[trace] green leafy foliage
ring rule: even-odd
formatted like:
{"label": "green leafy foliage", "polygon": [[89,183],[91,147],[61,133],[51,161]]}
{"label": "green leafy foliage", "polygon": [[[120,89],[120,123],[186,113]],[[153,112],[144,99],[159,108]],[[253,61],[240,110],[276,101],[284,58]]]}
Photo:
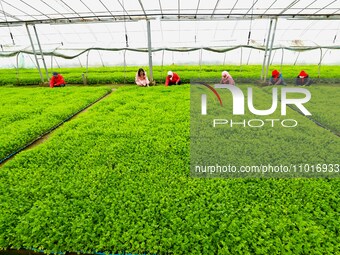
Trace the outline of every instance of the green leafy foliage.
{"label": "green leafy foliage", "polygon": [[[335,254],[340,253],[340,207],[340,179],[219,179],[189,178],[189,100],[189,85],[183,86],[138,88],[134,87],[121,88],[77,118],[65,124],[52,135],[48,141],[33,149],[22,153],[0,169],[0,249],[30,247],[51,251],[113,252],[120,253],[124,252],[156,254]],[[331,133],[326,134],[307,120],[300,118],[316,137],[319,130],[325,138],[339,139]],[[303,130],[299,130],[285,138],[293,144]],[[245,156],[236,149],[231,156],[241,157]],[[286,145],[285,140],[281,140],[278,149]],[[262,134],[256,134],[258,139],[263,138]]]}
{"label": "green leafy foliage", "polygon": [[312,118],[316,120],[324,125],[331,130],[336,133],[340,136],[340,127],[339,108],[340,88],[334,87],[311,86],[307,88],[312,94],[312,98],[308,106],[312,114]]}
{"label": "green leafy foliage", "polygon": [[[163,84],[168,70],[172,70],[180,75],[182,82],[189,83],[191,78],[200,78],[204,79],[213,78],[221,78],[221,72],[225,70],[229,71],[237,83],[246,83],[257,82],[260,78],[262,69],[262,65],[246,65],[242,66],[232,65],[172,65],[168,66],[153,66],[153,76],[155,81],[160,84]],[[305,70],[316,83],[327,83],[329,84],[340,83],[339,66],[321,66],[319,75],[319,69],[317,65],[309,65],[299,66],[283,65],[282,67],[274,65],[270,67],[270,71],[276,69],[281,71],[287,83],[291,84],[295,84],[295,78],[301,70]],[[114,67],[89,67],[87,75],[87,84],[134,84],[135,75],[139,67],[135,66],[128,66],[126,67],[116,66]],[[12,84],[19,85],[34,85],[40,83],[40,79],[39,74],[36,69],[0,69],[0,77],[1,75],[0,85]],[[82,68],[61,68],[52,70],[59,72],[64,76],[67,83],[72,84],[83,84],[82,74],[86,74],[86,67]],[[143,68],[149,73],[149,68],[145,65]],[[53,71],[49,69],[49,74]]]}
{"label": "green leafy foliage", "polygon": [[89,87],[69,87],[52,89],[48,88],[26,88],[0,87],[0,114],[1,118],[0,125],[0,159],[3,158],[36,138],[71,115],[84,107],[106,93],[110,89],[106,87],[91,88]]}

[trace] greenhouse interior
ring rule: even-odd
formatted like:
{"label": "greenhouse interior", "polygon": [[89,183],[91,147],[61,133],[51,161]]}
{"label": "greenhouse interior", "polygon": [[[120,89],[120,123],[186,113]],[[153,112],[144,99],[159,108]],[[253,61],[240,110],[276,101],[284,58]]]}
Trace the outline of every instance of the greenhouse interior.
{"label": "greenhouse interior", "polygon": [[340,254],[340,231],[340,139],[340,0],[49,0],[0,0],[0,190],[0,254],[264,254]]}

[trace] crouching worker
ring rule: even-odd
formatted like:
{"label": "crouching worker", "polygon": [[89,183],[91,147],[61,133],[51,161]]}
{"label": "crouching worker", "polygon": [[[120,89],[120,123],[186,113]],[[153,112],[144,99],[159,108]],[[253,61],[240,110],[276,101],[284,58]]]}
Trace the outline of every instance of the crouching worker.
{"label": "crouching worker", "polygon": [[58,74],[57,72],[53,72],[53,75],[51,79],[50,80],[50,86],[51,88],[56,87],[64,87],[65,85],[65,81],[62,75]]}
{"label": "crouching worker", "polygon": [[135,83],[139,86],[144,86],[142,87],[149,86],[149,82],[150,83],[147,76],[145,71],[141,68],[140,68],[136,74],[135,81]]}
{"label": "crouching worker", "polygon": [[301,86],[308,86],[312,84],[312,80],[310,79],[308,74],[304,71],[302,70],[296,78],[296,82],[295,80],[296,85]]}
{"label": "crouching worker", "polygon": [[269,82],[269,85],[286,85],[286,83],[285,83],[281,73],[279,71],[275,70],[273,70],[272,73],[272,75]]}
{"label": "crouching worker", "polygon": [[177,73],[170,71],[168,71],[165,83],[165,86],[176,85],[180,85],[181,83],[180,77],[179,77]]}
{"label": "crouching worker", "polygon": [[220,83],[223,84],[235,85],[235,83],[233,79],[230,74],[226,71],[223,71],[222,73],[222,77]]}

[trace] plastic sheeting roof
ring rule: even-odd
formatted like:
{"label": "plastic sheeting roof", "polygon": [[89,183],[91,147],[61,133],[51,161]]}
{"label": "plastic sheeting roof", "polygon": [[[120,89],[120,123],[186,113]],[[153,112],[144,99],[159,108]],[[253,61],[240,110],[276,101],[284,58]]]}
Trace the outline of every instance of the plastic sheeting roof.
{"label": "plastic sheeting roof", "polygon": [[[194,51],[198,49],[208,49],[215,52],[225,52],[244,46],[263,50],[268,39],[268,34],[270,19],[278,19],[275,34],[274,49],[285,49],[297,51],[325,48],[324,54],[328,50],[326,58],[331,51],[340,48],[340,0],[0,0],[0,57],[13,56],[20,52],[27,53],[32,52],[30,41],[24,24],[35,24],[43,50],[44,54],[59,56],[66,58],[73,58],[90,49],[100,49],[113,51],[122,50],[146,52],[147,44],[147,36],[146,19],[151,21],[151,32],[153,53],[160,50],[185,52]],[[339,62],[338,58],[333,53],[332,62]],[[197,54],[191,54],[198,59]]]}
{"label": "plastic sheeting roof", "polygon": [[127,19],[131,20],[136,19],[152,19],[158,17],[165,19],[205,19],[267,17],[283,17],[336,18],[340,17],[340,0],[228,0],[120,0],[74,0],[70,1],[64,0],[1,0],[0,19],[0,24],[23,22],[45,22],[49,23],[54,22],[91,22],[107,20]]}

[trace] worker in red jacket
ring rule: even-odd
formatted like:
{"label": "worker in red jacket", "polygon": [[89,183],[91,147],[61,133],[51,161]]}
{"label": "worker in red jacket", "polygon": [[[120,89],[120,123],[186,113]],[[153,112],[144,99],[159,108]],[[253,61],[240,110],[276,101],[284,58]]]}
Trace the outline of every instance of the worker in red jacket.
{"label": "worker in red jacket", "polygon": [[168,71],[165,83],[165,86],[174,85],[180,85],[181,83],[180,76],[179,78],[178,74],[171,71]]}
{"label": "worker in red jacket", "polygon": [[312,81],[307,73],[303,70],[302,70],[296,78],[296,85],[301,86],[310,86],[312,83]]}
{"label": "worker in red jacket", "polygon": [[53,75],[51,79],[50,80],[50,86],[51,88],[56,87],[64,87],[65,85],[65,81],[62,75],[58,74],[57,72],[53,72]]}

